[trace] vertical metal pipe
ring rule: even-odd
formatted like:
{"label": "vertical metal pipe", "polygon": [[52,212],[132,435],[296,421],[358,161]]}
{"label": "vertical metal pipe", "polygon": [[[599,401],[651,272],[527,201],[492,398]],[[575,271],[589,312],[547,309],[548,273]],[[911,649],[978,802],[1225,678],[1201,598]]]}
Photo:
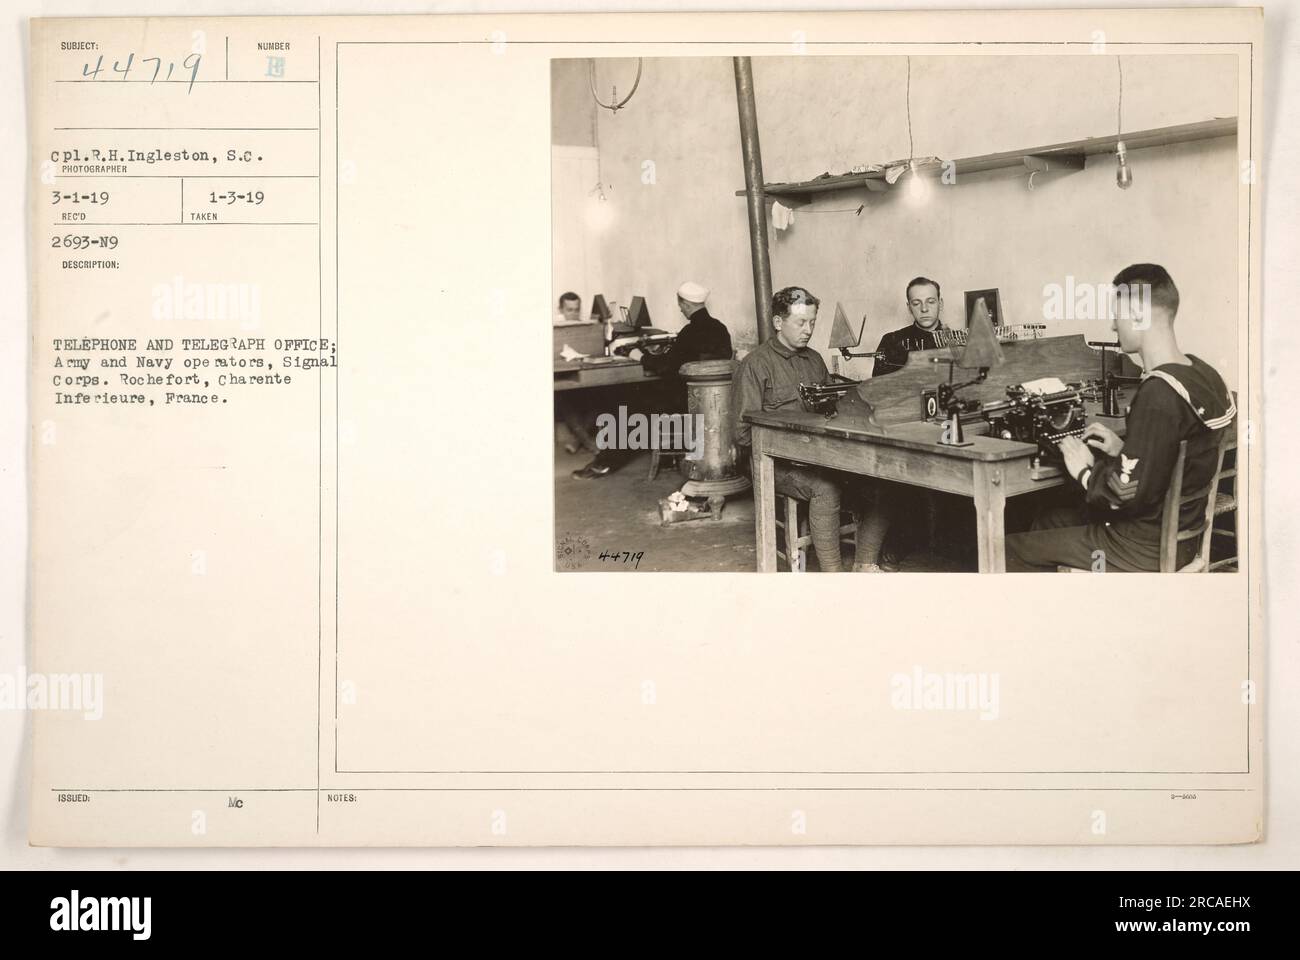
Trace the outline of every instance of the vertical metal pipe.
{"label": "vertical metal pipe", "polygon": [[743,161],[745,176],[758,341],[764,343],[772,334],[772,285],[768,239],[766,205],[751,61],[749,57],[733,57]]}

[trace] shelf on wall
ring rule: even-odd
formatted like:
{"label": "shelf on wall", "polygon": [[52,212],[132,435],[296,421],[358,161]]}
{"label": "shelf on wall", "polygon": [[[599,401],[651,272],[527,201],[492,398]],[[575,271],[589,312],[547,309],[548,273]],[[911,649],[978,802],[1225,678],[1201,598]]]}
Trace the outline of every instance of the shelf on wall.
{"label": "shelf on wall", "polygon": [[[1122,139],[1130,151],[1144,148],[1162,146],[1233,135],[1237,132],[1238,122],[1236,117],[1229,117],[1055,144],[1029,149],[1009,151],[953,160],[957,175],[979,173],[998,169],[1031,167],[1035,161],[1050,163],[1054,157],[1065,166],[1076,167],[1078,158],[1096,154],[1113,153],[1117,142]],[[765,184],[765,195],[778,198],[795,198],[805,200],[816,194],[849,189],[864,188],[877,192],[888,188],[883,171],[832,176],[802,182]],[[745,190],[737,190],[736,196],[745,196]],[[932,172],[940,172],[936,166]]]}

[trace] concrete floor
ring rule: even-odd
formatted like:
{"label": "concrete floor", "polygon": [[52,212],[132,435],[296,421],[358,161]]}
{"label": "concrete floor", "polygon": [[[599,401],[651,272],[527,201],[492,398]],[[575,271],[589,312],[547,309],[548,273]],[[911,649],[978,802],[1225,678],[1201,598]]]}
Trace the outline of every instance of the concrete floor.
{"label": "concrete floor", "polygon": [[[555,534],[559,569],[598,571],[754,571],[756,567],[752,494],[746,493],[727,501],[720,520],[704,519],[661,526],[658,501],[683,485],[684,478],[673,465],[662,469],[654,481],[648,480],[649,452],[639,455],[621,469],[597,480],[574,480],[569,474],[591,460],[588,453],[570,455],[557,445],[555,459]],[[901,572],[958,572],[975,570],[973,509],[968,501],[945,497],[947,504],[940,526],[945,541],[935,550],[920,550],[902,561]],[[1009,514],[1024,513],[1013,530],[1027,528],[1034,504],[1025,498],[1026,502],[1008,506]],[[1215,537],[1213,557],[1233,554],[1234,539]],[[624,562],[622,553],[644,553],[639,563]],[[810,554],[809,569],[816,571],[816,555]],[[600,560],[603,551],[620,557]],[[851,560],[851,550],[846,547],[845,562]]]}
{"label": "concrete floor", "polygon": [[[754,571],[756,567],[753,500],[749,492],[727,501],[720,520],[706,519],[662,525],[657,501],[681,487],[685,480],[675,467],[663,468],[654,481],[648,480],[649,452],[639,455],[619,470],[597,480],[575,480],[569,475],[590,461],[590,453],[570,455],[557,445],[555,460],[555,536],[560,569],[595,571]],[[959,571],[968,566],[947,556],[924,552],[908,557],[901,566],[903,572]],[[638,565],[623,561],[623,553],[644,553]],[[601,561],[601,552],[621,555]],[[810,560],[810,569],[816,570],[815,553]],[[975,536],[972,516],[971,539]],[[846,563],[852,551],[846,549]]]}
{"label": "concrete floor", "polygon": [[[617,471],[597,480],[574,480],[569,474],[590,461],[590,453],[571,455],[557,447],[555,465],[555,535],[558,546],[568,538],[572,547],[561,568],[595,571],[751,571],[756,569],[752,498],[749,494],[727,501],[720,520],[704,519],[661,526],[658,501],[679,488],[686,481],[673,465],[661,470],[654,481],[647,480],[650,454],[641,454]],[[602,553],[644,552],[638,565],[599,558]]]}

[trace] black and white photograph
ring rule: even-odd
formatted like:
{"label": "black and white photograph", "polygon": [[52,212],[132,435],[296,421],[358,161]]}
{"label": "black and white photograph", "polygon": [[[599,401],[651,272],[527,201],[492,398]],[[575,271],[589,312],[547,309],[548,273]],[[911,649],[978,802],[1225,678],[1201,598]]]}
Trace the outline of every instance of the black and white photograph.
{"label": "black and white photograph", "polygon": [[[1241,874],[1299,864],[1295,606],[1294,417],[1288,412],[1297,242],[1294,15],[1270,6],[998,9],[970,0],[897,10],[725,9],[517,11],[478,3],[359,12],[286,0],[269,13],[249,0],[87,11],[74,0],[19,0],[0,73],[18,93],[0,106],[11,141],[5,273],[14,305],[0,331],[4,379],[1,556],[11,572],[0,610],[0,750],[8,771],[0,865],[49,874],[14,901],[22,922],[55,940],[171,942],[191,916],[211,921],[244,884],[249,920],[317,888],[221,870],[596,869],[953,870],[952,883],[888,882],[877,911],[902,925],[938,912],[1003,926],[1021,942],[1088,936],[1238,935],[1278,908]],[[967,870],[1028,872],[1013,886],[960,880]],[[401,896],[366,875],[355,880],[381,911]],[[1223,871],[1181,883],[1141,870]],[[1087,874],[1074,887],[1042,881],[1033,871]],[[282,927],[347,941],[314,919]]]}
{"label": "black and white photograph", "polygon": [[[561,571],[1002,572],[1236,572],[1244,528],[1235,459],[1242,432],[1240,187],[1253,172],[1239,164],[1238,60],[1185,47],[1137,54],[1102,40],[1058,55],[1023,56],[997,45],[962,54],[559,59],[551,62],[556,568]],[[647,306],[653,321],[635,324],[603,304]]]}

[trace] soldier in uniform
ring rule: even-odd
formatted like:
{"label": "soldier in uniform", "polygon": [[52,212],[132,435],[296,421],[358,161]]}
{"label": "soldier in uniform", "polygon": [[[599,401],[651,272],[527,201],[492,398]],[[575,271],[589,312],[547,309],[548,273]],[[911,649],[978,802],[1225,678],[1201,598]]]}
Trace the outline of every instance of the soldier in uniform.
{"label": "soldier in uniform", "polygon": [[943,328],[942,319],[943,302],[939,283],[921,275],[908,282],[905,292],[906,303],[912,317],[912,323],[883,335],[876,350],[886,356],[875,359],[872,373],[873,377],[896,371],[907,363],[907,354],[913,351],[937,348],[935,332]]}
{"label": "soldier in uniform", "polygon": [[[775,334],[743,358],[733,382],[732,410],[738,467],[747,473],[751,472],[751,426],[742,418],[746,411],[780,409],[799,405],[799,383],[816,384],[828,382],[831,378],[821,354],[807,347],[815,326],[819,300],[807,290],[798,286],[781,289],[773,297],[772,309]],[[883,533],[878,527],[879,514],[870,507],[871,498],[859,485],[846,486],[847,477],[818,467],[777,459],[774,472],[776,492],[808,501],[811,536],[821,571],[840,572],[843,566],[839,535],[842,502],[847,499],[857,510],[857,533],[854,571],[875,572],[880,569],[876,562]]]}
{"label": "soldier in uniform", "polygon": [[[940,283],[919,275],[907,283],[905,290],[905,301],[912,318],[912,323],[883,335],[876,349],[885,356],[875,359],[872,377],[886,375],[902,368],[910,352],[937,348],[936,331],[943,329],[942,316],[943,304]],[[882,483],[879,492],[878,505],[882,540],[896,517],[929,517],[936,506],[929,492]],[[879,561],[883,569],[895,570],[920,534],[914,529],[896,529],[882,551]]]}

